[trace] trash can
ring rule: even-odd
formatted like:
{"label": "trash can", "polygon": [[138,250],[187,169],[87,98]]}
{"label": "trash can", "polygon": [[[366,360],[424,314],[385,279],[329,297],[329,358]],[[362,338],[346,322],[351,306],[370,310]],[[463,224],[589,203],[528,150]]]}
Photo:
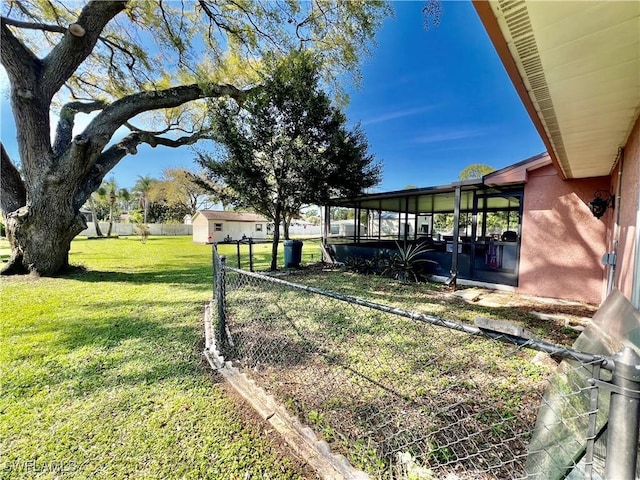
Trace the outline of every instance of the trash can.
{"label": "trash can", "polygon": [[302,250],[303,242],[299,240],[284,240],[284,267],[287,268],[295,267],[299,267],[301,262],[301,254]]}

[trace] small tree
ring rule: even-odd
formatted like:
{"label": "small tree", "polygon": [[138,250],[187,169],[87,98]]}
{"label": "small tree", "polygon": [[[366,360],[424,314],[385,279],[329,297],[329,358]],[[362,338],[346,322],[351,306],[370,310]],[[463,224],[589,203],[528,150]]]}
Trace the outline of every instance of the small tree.
{"label": "small tree", "polygon": [[118,198],[117,191],[117,186],[114,178],[112,177],[107,184],[107,189],[106,193],[108,201],[109,207],[109,222],[108,226],[107,237],[111,237],[112,229],[113,227],[116,202]]}
{"label": "small tree", "polygon": [[133,188],[133,193],[137,196],[139,208],[143,211],[143,223],[147,224],[147,220],[151,200],[150,199],[152,189],[153,185],[156,180],[148,176],[138,176],[136,183]]}
{"label": "small tree", "polygon": [[104,237],[100,227],[97,212],[96,204],[94,198],[95,195],[98,195],[98,190],[89,196],[87,202],[91,211],[97,237]]}
{"label": "small tree", "polygon": [[212,124],[217,126],[215,137],[222,148],[215,157],[200,153],[199,161],[212,180],[229,188],[215,190],[226,202],[255,210],[274,222],[271,270],[277,269],[277,253],[280,236],[278,226],[298,212],[302,204],[323,204],[333,195],[356,195],[380,181],[380,167],[368,153],[368,146],[361,129],[347,130],[345,115],[332,105],[328,95],[320,89],[320,62],[309,53],[295,52],[283,59],[272,61],[259,93],[247,99],[242,105],[242,112],[229,102],[218,102],[212,105]]}
{"label": "small tree", "polygon": [[471,164],[462,170],[459,175],[459,180],[479,179],[495,170],[494,168],[488,165],[484,164]]}
{"label": "small tree", "polygon": [[193,215],[205,205],[216,201],[207,191],[201,185],[198,174],[187,169],[183,168],[170,168],[163,171],[161,179],[155,185],[158,191],[157,199],[165,203],[170,212],[172,220],[181,221],[186,214]]}
{"label": "small tree", "polygon": [[120,210],[120,206],[116,201],[125,199],[130,195],[126,189],[118,189],[115,179],[112,177],[109,181],[102,183],[98,189],[89,196],[87,203],[92,213],[97,237],[104,237],[99,224],[100,219],[108,219],[109,223],[107,237],[111,236],[114,214]]}
{"label": "small tree", "polygon": [[354,210],[349,208],[339,207],[331,207],[330,212],[330,216],[331,220],[339,221],[344,220],[354,219],[355,217]]}

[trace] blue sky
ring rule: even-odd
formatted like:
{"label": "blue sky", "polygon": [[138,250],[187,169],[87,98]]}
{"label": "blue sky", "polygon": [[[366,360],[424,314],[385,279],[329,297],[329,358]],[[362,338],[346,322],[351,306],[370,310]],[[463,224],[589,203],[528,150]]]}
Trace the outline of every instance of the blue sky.
{"label": "blue sky", "polygon": [[461,2],[444,2],[440,25],[425,30],[421,10],[424,2],[395,2],[396,19],[387,21],[378,37],[379,46],[374,57],[365,64],[363,71],[364,83],[360,92],[353,94],[348,113],[351,120],[360,119],[369,140],[371,149],[384,163],[382,190],[402,189],[408,185],[423,186],[446,184],[456,180],[460,171],[470,164],[483,163],[500,168],[542,152],[545,148],[518,97],[471,3]]}
{"label": "blue sky", "polygon": [[[518,97],[470,2],[464,1],[444,1],[440,26],[424,29],[423,1],[395,2],[396,19],[387,19],[377,36],[378,44],[372,57],[365,59],[362,70],[363,78],[359,90],[350,89],[351,100],[347,113],[350,123],[360,122],[369,142],[370,150],[383,165],[383,180],[377,191],[396,190],[411,185],[419,187],[446,184],[456,180],[460,171],[470,164],[482,163],[501,168],[542,152],[545,148]],[[125,157],[111,173],[121,187],[132,187],[139,176],[159,177],[163,169],[173,167],[196,168],[190,148],[171,149],[159,147],[155,149],[142,145],[137,155]],[[0,136],[10,155],[16,159],[15,131],[6,92],[6,80],[2,78],[2,91]]]}

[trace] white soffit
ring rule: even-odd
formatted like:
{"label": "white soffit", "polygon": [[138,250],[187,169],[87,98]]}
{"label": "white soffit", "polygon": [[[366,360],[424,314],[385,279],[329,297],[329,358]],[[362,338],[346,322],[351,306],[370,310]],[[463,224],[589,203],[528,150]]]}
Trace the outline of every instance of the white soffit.
{"label": "white soffit", "polygon": [[526,88],[555,152],[557,159],[567,178],[580,178],[608,175],[616,159],[618,148],[624,145],[636,119],[640,113],[640,1],[553,1],[498,0],[491,5]]}

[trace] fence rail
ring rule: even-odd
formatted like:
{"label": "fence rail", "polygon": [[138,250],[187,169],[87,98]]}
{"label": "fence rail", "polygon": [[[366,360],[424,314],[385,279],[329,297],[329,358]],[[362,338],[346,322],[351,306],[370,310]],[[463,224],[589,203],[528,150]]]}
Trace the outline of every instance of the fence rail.
{"label": "fence rail", "polygon": [[[237,269],[225,264],[214,249],[214,292],[216,349],[311,427],[354,465],[375,478],[471,479],[552,478],[602,478],[608,468],[619,478],[634,478],[636,459],[637,434],[621,433],[609,422],[609,436],[604,434],[608,420],[620,412],[614,397],[609,403],[610,388],[628,402],[640,384],[631,372],[640,362],[633,351],[609,358],[555,345],[547,342],[481,326],[465,324],[430,315],[413,312]],[[605,463],[607,442],[611,450],[626,452],[622,468],[619,457],[615,466]],[[536,351],[564,359],[556,369],[537,361]]]}

